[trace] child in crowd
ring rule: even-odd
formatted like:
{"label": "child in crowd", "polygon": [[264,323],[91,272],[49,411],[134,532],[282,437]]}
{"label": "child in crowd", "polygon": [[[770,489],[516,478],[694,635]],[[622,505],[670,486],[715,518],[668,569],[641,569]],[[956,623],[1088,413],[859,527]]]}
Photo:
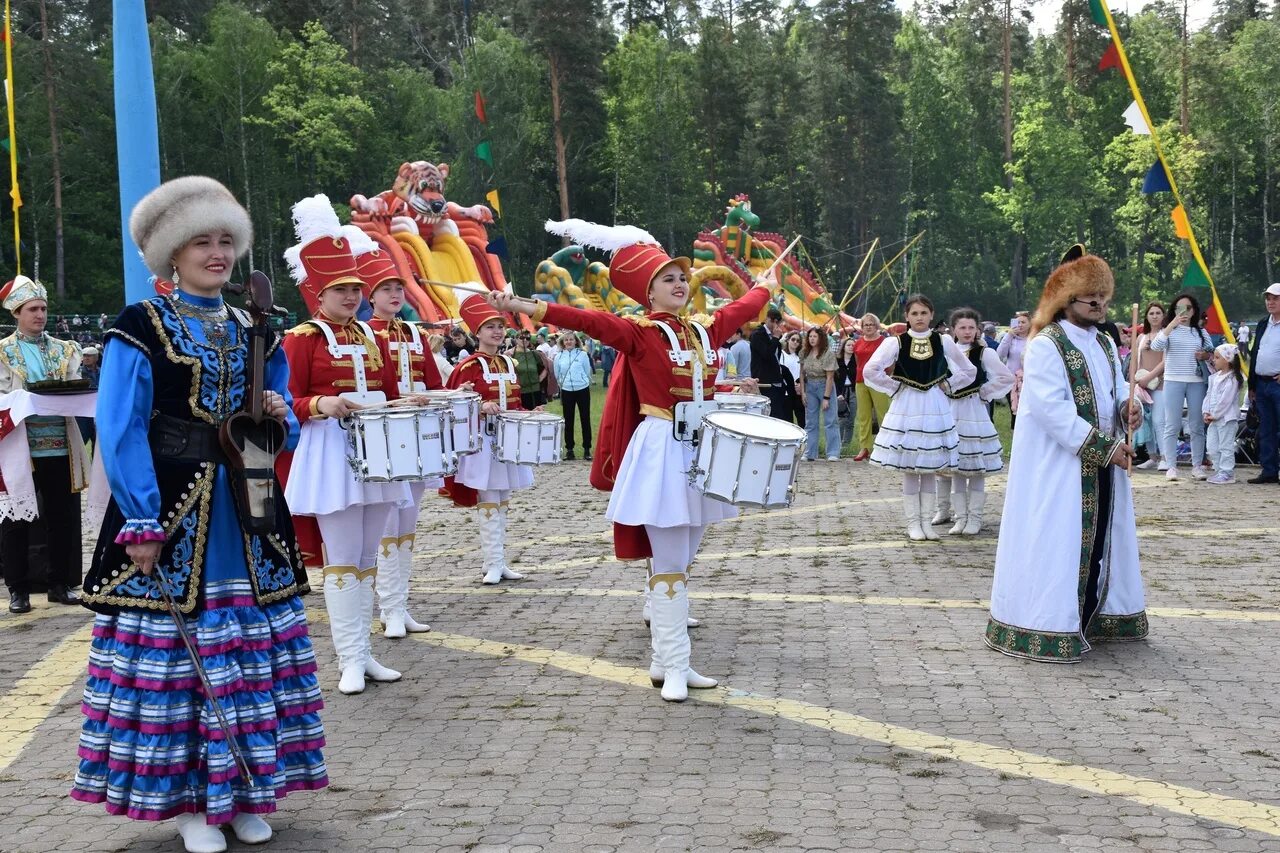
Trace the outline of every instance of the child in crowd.
{"label": "child in crowd", "polygon": [[1223,343],[1215,349],[1212,360],[1214,371],[1210,377],[1203,407],[1203,420],[1206,425],[1208,460],[1215,466],[1215,473],[1206,481],[1212,484],[1230,484],[1236,482],[1234,474],[1236,439],[1239,416],[1239,399],[1242,382],[1242,370],[1238,346]]}

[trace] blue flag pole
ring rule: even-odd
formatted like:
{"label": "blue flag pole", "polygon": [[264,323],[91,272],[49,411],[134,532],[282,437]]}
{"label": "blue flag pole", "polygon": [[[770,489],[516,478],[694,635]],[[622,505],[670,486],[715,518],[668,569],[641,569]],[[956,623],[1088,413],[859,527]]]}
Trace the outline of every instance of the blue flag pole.
{"label": "blue flag pole", "polygon": [[151,55],[144,0],[113,0],[113,39],[114,95],[122,235],[125,301],[131,303],[154,295],[151,276],[129,234],[129,217],[137,202],[160,183],[157,113]]}

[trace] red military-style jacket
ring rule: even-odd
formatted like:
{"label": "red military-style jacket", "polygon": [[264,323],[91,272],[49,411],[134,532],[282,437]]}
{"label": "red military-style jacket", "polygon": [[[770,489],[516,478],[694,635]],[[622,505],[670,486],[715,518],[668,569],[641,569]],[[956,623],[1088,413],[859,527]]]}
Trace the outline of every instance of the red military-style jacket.
{"label": "red military-style jacket", "polygon": [[[427,390],[438,390],[445,387],[438,368],[425,336],[419,332],[419,338],[423,347],[423,353],[413,353],[408,347],[402,348],[396,344],[412,344],[414,340],[412,330],[409,324],[397,318],[386,320],[375,317],[367,321],[379,339],[387,344],[392,363],[393,372],[398,382],[403,375],[401,363],[402,352],[410,357],[410,383],[423,383]],[[408,393],[408,389],[403,389],[401,393]]]}
{"label": "red military-style jacket", "polygon": [[[473,385],[472,389],[484,401],[500,402],[500,395],[497,381],[487,381],[484,377],[486,367],[491,376],[498,373],[515,373],[514,366],[501,356],[476,352],[459,362],[449,376],[447,387],[454,391],[469,382]],[[456,482],[452,476],[445,478],[445,485],[438,491],[441,495],[450,499],[457,507],[473,507],[477,505],[478,497],[475,489]],[[506,410],[522,410],[521,390],[517,381],[513,379],[507,385]]]}
{"label": "red military-style jacket", "polygon": [[[652,416],[673,420],[675,404],[693,400],[693,365],[679,366],[670,359],[671,341],[655,321],[661,321],[671,328],[683,350],[702,349],[701,336],[692,328],[690,319],[662,313],[623,317],[604,311],[583,309],[540,301],[533,320],[584,332],[618,351],[599,431],[590,482],[598,489],[611,490],[628,443],[643,417]],[[712,318],[696,320],[705,329],[713,353],[738,329],[757,317],[767,304],[770,294],[765,287],[753,287],[743,296],[719,309]],[[643,528],[614,524],[615,553],[618,559],[629,560],[653,556]],[[703,398],[710,399],[714,393],[715,364],[703,365]]]}
{"label": "red military-style jacket", "polygon": [[[477,352],[459,362],[449,376],[448,389],[456,389],[470,381],[473,385],[473,391],[481,396],[482,400],[498,402],[500,398],[497,380],[488,381],[483,377],[486,370],[492,375],[499,373],[514,373],[514,367],[509,367],[507,359],[499,355],[492,356]],[[522,410],[521,389],[517,381],[513,379],[507,385],[507,410]]]}
{"label": "red military-style jacket", "polygon": [[[368,391],[383,391],[388,401],[399,398],[397,380],[385,340],[375,335],[367,338],[354,320],[345,325],[320,316],[287,331],[282,344],[289,364],[289,387],[293,400],[293,410],[300,424],[321,416],[318,409],[319,398],[356,390],[356,382],[352,355],[345,355],[335,358],[329,351],[327,338],[315,323],[325,323],[333,332],[338,346],[360,343],[364,348],[364,367]],[[313,568],[322,565],[322,549],[318,526],[313,516],[294,516],[295,534],[306,565]],[[286,484],[291,471],[292,451],[278,455],[276,469],[282,484]],[[341,459],[334,462],[345,464]]]}
{"label": "red military-style jacket", "polygon": [[317,407],[320,398],[357,390],[353,360],[349,354],[335,358],[329,351],[326,337],[315,324],[324,323],[332,330],[338,345],[361,344],[365,347],[364,366],[368,391],[382,391],[388,401],[399,398],[397,378],[386,340],[376,335],[367,340],[354,319],[345,325],[326,319],[322,315],[287,331],[283,345],[290,368],[289,388],[294,399],[293,407],[300,424],[320,415]]}

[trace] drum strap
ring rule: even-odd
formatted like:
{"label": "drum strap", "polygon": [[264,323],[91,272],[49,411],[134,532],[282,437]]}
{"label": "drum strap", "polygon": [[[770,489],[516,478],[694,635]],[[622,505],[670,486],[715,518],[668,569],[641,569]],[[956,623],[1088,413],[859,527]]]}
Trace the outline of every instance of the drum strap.
{"label": "drum strap", "polygon": [[655,319],[653,322],[666,336],[670,345],[668,354],[671,361],[680,367],[692,363],[693,401],[701,401],[704,397],[704,384],[703,365],[714,365],[718,359],[717,352],[711,345],[708,333],[700,324],[690,321],[686,324],[698,335],[701,351],[683,349],[675,332],[667,322]]}
{"label": "drum strap", "polygon": [[426,390],[423,383],[415,384],[412,380],[412,355],[422,355],[423,347],[420,332],[415,324],[394,319],[388,330],[395,332],[398,336],[398,329],[403,326],[411,332],[412,343],[397,339],[390,344],[396,349],[399,365],[399,377],[398,384],[401,395]]}
{"label": "drum strap", "polygon": [[[326,338],[328,351],[336,359],[348,356],[352,357],[356,393],[363,394],[368,393],[368,386],[364,360],[366,352],[364,344],[355,344],[339,345],[331,328],[326,322],[313,320],[309,321],[320,330]],[[365,322],[357,320],[356,323],[368,340],[374,340],[372,329]]]}
{"label": "drum strap", "polygon": [[505,355],[498,355],[493,357],[496,364],[499,359],[506,364],[507,372],[495,373],[490,372],[490,362],[487,356],[481,358],[482,375],[486,383],[498,385],[500,408],[505,411],[508,407],[508,385],[515,383],[517,377],[515,364],[511,358]]}

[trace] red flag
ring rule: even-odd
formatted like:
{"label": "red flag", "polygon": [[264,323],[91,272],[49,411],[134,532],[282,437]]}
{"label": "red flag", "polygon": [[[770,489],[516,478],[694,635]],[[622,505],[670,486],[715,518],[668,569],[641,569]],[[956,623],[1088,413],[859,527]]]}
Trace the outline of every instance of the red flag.
{"label": "red flag", "polygon": [[487,124],[487,117],[485,107],[485,102],[482,93],[478,90],[475,91],[475,115],[482,124]]}
{"label": "red flag", "polygon": [[1101,71],[1111,68],[1121,68],[1119,53],[1117,47],[1114,41],[1110,41],[1098,65],[1098,70]]}

